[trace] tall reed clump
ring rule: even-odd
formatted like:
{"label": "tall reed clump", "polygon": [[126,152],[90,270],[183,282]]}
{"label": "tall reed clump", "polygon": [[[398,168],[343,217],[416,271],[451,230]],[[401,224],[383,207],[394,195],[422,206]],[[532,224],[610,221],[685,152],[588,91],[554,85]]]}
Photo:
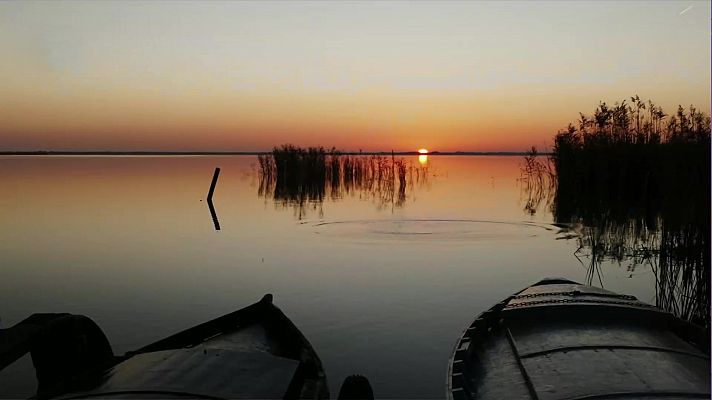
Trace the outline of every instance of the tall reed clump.
{"label": "tall reed clump", "polygon": [[272,154],[272,162],[275,168],[275,198],[298,202],[323,200],[325,193],[326,181],[331,171],[331,159],[323,148],[310,147],[306,149],[284,144],[281,148],[274,148]]}
{"label": "tall reed clump", "polygon": [[[558,217],[576,214],[583,217],[594,217],[602,212],[626,218],[632,210],[641,213],[652,211],[680,217],[702,217],[709,212],[710,171],[710,117],[691,106],[688,112],[680,106],[675,115],[669,116],[651,101],[643,102],[637,95],[632,97],[630,106],[624,100],[611,107],[601,102],[592,116],[580,115],[578,126],[570,125],[555,136],[552,158],[557,178],[557,203],[555,211]],[[654,213],[648,213],[647,222],[654,222]],[[687,204],[682,216],[679,210],[683,202]],[[596,201],[602,207],[582,202]],[[600,201],[608,198],[616,201]]]}
{"label": "tall reed clump", "polygon": [[346,195],[357,195],[363,198],[372,198],[380,208],[387,205],[401,206],[405,203],[407,188],[415,182],[420,183],[426,179],[428,174],[422,168],[416,168],[404,159],[395,157],[346,155],[335,149],[326,150],[322,147],[303,148],[291,145],[284,145],[280,147],[275,147],[271,153],[258,156],[260,182],[258,192],[260,196],[271,197],[279,204],[286,206],[294,206],[299,218],[303,217],[306,205],[319,207],[325,198],[338,199]]}
{"label": "tall reed clump", "polygon": [[633,259],[647,263],[655,270],[658,305],[679,315],[709,325],[710,235],[710,117],[691,105],[688,110],[680,106],[672,116],[650,101],[644,102],[637,95],[611,106],[601,102],[590,117],[581,113],[577,125],[572,124],[555,136],[551,159],[555,176],[553,211],[556,222],[579,223],[585,227],[581,246],[589,249],[594,269],[603,257],[616,260]]}

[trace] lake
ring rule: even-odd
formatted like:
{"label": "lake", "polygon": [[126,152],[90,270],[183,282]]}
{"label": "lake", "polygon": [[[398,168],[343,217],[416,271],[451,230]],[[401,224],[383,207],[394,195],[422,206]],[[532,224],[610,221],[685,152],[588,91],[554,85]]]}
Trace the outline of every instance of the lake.
{"label": "lake", "polygon": [[[65,312],[89,316],[104,330],[116,353],[122,353],[255,302],[266,293],[274,293],[275,302],[311,342],[325,365],[333,396],[346,375],[357,373],[368,377],[378,398],[443,398],[445,391],[446,366],[456,340],[475,315],[512,293],[546,276],[559,276],[635,296],[648,303],[656,304],[655,262],[641,262],[633,257],[597,259],[593,272],[591,253],[582,244],[582,226],[556,223],[547,201],[535,202],[520,180],[522,157],[440,156],[402,156],[409,166],[407,189],[398,196],[375,188],[352,187],[325,194],[323,200],[298,203],[273,196],[274,190],[260,179],[257,156],[121,156],[0,156],[0,222],[0,255],[0,319],[6,328],[37,312]],[[27,357],[0,375],[4,397],[33,394],[31,361]],[[212,201],[220,227],[217,231],[205,199],[215,167],[222,168]]]}

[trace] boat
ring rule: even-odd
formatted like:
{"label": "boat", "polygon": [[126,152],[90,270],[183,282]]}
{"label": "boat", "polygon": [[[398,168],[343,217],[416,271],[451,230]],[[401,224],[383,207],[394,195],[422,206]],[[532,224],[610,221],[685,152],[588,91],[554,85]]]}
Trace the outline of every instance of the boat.
{"label": "boat", "polygon": [[320,360],[310,343],[290,320],[273,303],[273,296],[268,294],[255,304],[178,333],[121,356],[114,356],[108,341],[99,327],[88,317],[68,314],[35,314],[14,326],[0,331],[0,370],[27,353],[31,353],[38,380],[37,399],[147,398],[272,399],[280,398],[329,399],[328,383]]}
{"label": "boat", "polygon": [[457,341],[448,365],[446,397],[451,400],[478,399],[539,399],[543,400],[564,399],[710,399],[710,329],[700,327],[638,300],[633,296],[623,295],[560,278],[547,278],[513,294],[476,317]]}

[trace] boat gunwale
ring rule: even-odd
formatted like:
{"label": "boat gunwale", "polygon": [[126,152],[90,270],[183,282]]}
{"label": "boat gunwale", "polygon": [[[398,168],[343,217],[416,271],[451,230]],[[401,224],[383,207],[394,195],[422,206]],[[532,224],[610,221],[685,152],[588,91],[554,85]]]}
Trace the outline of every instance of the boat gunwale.
{"label": "boat gunwale", "polygon": [[[207,342],[211,339],[238,331],[242,328],[255,324],[263,324],[266,329],[271,328],[277,335],[279,340],[291,347],[287,352],[292,354],[276,354],[274,355],[299,361],[299,366],[287,391],[287,396],[300,388],[296,386],[301,380],[301,390],[297,395],[301,398],[308,397],[329,398],[328,382],[323,365],[315,350],[309,341],[290,319],[274,304],[272,294],[265,294],[258,302],[177,333],[134,351],[126,353],[125,359],[140,354],[158,351],[185,348],[191,348]],[[314,388],[307,388],[306,384],[310,380],[314,380]]]}
{"label": "boat gunwale", "polygon": [[[239,330],[242,327],[257,323],[263,316],[265,312],[280,311],[277,307],[272,304],[272,294],[267,294],[257,302],[245,307],[184,330],[142,347],[136,350],[127,352],[124,357],[128,358],[134,355],[144,353],[182,348],[188,348],[193,347],[216,337]],[[285,319],[287,317],[282,314]]]}

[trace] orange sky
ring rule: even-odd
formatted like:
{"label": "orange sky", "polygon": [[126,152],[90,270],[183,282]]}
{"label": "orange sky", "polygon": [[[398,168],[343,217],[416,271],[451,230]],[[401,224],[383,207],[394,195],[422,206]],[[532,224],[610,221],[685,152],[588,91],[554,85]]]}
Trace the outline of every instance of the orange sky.
{"label": "orange sky", "polygon": [[448,2],[269,2],[240,2],[201,3],[179,2],[0,3],[0,50],[9,62],[0,63],[0,150],[265,150],[282,143],[334,146],[347,150],[414,150],[421,147],[444,151],[521,151],[532,145],[546,148],[557,129],[578,118],[578,111],[591,112],[600,99],[612,103],[635,94],[655,100],[670,112],[679,104],[710,108],[710,6],[708,2],[522,2],[518,3]]}

